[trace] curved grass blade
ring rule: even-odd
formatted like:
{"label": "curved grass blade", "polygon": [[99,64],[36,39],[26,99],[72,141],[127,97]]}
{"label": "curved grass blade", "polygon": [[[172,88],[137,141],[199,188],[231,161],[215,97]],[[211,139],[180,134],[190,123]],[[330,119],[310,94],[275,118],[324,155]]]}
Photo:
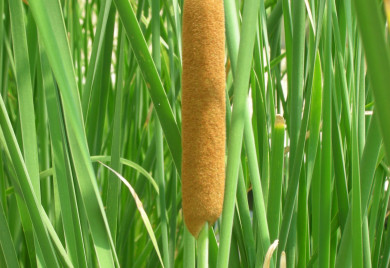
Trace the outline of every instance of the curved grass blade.
{"label": "curved grass blade", "polygon": [[143,205],[138,196],[128,181],[124,178],[117,172],[108,166],[99,161],[98,162],[115,174],[126,186],[129,190],[135,201],[138,209],[140,213],[146,229],[152,242],[162,266],[164,268],[164,266],[158,246],[157,241],[155,236],[151,225],[147,215],[143,207]]}
{"label": "curved grass blade", "polygon": [[[123,158],[120,158],[120,159],[121,164],[128,166],[132,168],[133,168],[146,177],[151,184],[155,190],[158,195],[159,193],[159,189],[157,183],[156,183],[154,178],[142,167],[134,162],[131,161]],[[109,156],[91,156],[91,161],[96,162],[107,162],[111,161],[111,157]]]}

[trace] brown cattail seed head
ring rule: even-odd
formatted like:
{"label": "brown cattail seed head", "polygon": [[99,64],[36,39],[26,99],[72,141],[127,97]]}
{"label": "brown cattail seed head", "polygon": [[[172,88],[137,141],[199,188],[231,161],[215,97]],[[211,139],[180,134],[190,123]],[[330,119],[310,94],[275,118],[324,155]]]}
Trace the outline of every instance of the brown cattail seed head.
{"label": "brown cattail seed head", "polygon": [[183,55],[182,92],[182,146],[183,150],[182,167],[182,201],[184,220],[189,231],[197,237],[205,222],[212,224],[218,219],[222,211],[225,177],[225,96],[225,70],[224,66],[225,52],[225,37],[223,0],[185,0],[183,14],[183,30],[182,39]]}

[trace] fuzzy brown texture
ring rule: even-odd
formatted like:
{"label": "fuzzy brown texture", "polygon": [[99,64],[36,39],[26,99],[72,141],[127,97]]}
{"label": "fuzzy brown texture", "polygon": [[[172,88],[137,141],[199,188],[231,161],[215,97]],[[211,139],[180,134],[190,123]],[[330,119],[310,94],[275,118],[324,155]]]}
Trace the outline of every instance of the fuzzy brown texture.
{"label": "fuzzy brown texture", "polygon": [[182,37],[183,57],[182,90],[182,146],[183,150],[182,165],[182,205],[185,224],[190,232],[197,237],[205,222],[212,224],[218,219],[222,211],[225,179],[225,141],[226,137],[225,122],[225,70],[224,66],[225,52],[225,37],[223,0],[185,0],[183,14],[183,33]]}

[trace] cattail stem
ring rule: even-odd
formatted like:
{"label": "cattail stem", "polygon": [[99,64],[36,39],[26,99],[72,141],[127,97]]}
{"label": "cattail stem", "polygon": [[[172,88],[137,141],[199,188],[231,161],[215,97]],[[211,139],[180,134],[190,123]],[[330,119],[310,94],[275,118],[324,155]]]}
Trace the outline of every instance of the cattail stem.
{"label": "cattail stem", "polygon": [[186,226],[184,226],[184,252],[183,263],[183,267],[194,268],[195,268],[195,240],[194,238],[188,230]]}
{"label": "cattail stem", "polygon": [[183,210],[184,220],[189,230],[196,238],[205,223],[213,224],[219,217],[222,211],[224,192],[225,168],[225,74],[225,40],[223,0],[186,0],[184,4],[183,17],[183,65],[182,84],[183,88],[182,95],[182,145],[183,151],[182,174]]}
{"label": "cattail stem", "polygon": [[208,250],[209,246],[208,235],[208,223],[206,222],[201,231],[199,235],[199,237],[197,241],[197,251],[198,249],[197,258],[197,267],[202,268],[207,268],[208,266]]}

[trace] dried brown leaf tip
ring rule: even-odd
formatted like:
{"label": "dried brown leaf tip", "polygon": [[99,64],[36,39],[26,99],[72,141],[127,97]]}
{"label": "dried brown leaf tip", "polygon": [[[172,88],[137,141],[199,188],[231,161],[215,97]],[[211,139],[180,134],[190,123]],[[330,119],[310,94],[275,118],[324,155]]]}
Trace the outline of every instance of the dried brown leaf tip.
{"label": "dried brown leaf tip", "polygon": [[269,268],[270,266],[270,264],[273,253],[276,249],[278,245],[279,240],[275,240],[270,246],[266,254],[265,259],[263,264],[263,268]]}
{"label": "dried brown leaf tip", "polygon": [[280,258],[280,268],[286,268],[286,256],[285,251],[283,251]]}

